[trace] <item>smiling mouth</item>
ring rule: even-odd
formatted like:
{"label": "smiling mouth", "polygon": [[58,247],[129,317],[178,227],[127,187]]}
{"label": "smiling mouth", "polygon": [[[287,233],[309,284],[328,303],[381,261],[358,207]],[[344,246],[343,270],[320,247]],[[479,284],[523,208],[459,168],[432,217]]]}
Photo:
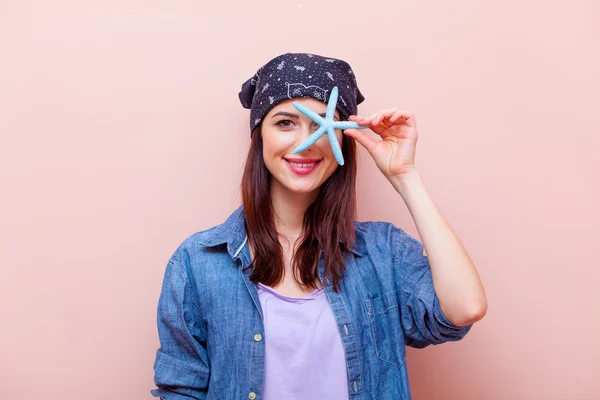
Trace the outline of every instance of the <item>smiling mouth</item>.
{"label": "smiling mouth", "polygon": [[298,162],[294,162],[286,159],[286,160],[290,165],[301,168],[309,168],[313,167],[317,165],[321,162],[321,160],[314,162],[307,163],[301,162],[303,163]]}
{"label": "smiling mouth", "polygon": [[295,173],[301,175],[308,175],[317,169],[318,165],[322,162],[322,160],[310,159],[305,160],[301,159],[288,159],[284,158],[284,160],[288,165],[291,170]]}

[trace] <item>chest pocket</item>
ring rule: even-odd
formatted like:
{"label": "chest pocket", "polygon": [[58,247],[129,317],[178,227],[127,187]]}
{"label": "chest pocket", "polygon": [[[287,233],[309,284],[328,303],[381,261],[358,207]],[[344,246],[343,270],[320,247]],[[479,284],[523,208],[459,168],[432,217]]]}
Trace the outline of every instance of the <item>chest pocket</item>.
{"label": "chest pocket", "polygon": [[405,362],[405,350],[402,327],[400,317],[400,312],[398,307],[396,291],[389,291],[378,297],[364,300],[369,317],[377,358],[384,361],[399,367]]}

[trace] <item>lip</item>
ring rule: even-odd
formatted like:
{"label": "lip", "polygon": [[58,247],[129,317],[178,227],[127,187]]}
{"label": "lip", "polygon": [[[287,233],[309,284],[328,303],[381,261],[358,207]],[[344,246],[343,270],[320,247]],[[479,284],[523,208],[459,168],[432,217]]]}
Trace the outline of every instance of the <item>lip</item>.
{"label": "lip", "polygon": [[285,160],[298,163],[311,163],[321,161],[321,159],[300,158],[299,158],[284,158]]}
{"label": "lip", "polygon": [[[314,159],[288,159],[284,158],[287,164],[294,173],[301,175],[305,175],[309,174],[315,170],[320,165],[322,160]],[[315,166],[309,167],[301,167],[292,165],[290,162],[307,163],[311,163],[316,162]]]}

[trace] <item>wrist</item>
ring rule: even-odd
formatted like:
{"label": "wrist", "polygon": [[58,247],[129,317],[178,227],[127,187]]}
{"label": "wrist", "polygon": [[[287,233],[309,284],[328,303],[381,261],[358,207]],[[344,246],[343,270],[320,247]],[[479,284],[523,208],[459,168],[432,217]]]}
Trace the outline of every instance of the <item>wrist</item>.
{"label": "wrist", "polygon": [[421,178],[419,172],[414,167],[403,173],[395,175],[390,178],[390,181],[398,193],[404,196],[413,186],[417,185],[422,184]]}

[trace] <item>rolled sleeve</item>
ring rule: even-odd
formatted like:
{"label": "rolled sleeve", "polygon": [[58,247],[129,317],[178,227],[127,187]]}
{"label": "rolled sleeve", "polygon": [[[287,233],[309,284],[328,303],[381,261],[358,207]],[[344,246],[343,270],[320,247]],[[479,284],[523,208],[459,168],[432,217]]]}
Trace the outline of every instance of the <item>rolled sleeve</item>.
{"label": "rolled sleeve", "polygon": [[176,400],[205,399],[210,373],[206,343],[206,336],[201,321],[194,288],[186,271],[174,256],[168,262],[165,273],[159,302],[157,319],[160,347],[157,352],[154,367],[155,375],[154,379],[157,389],[151,390],[153,396],[168,400]]}
{"label": "rolled sleeve", "polygon": [[397,283],[402,326],[404,331],[405,345],[417,348],[422,348],[432,344],[439,344],[449,341],[457,341],[463,338],[471,329],[472,325],[463,326],[459,327],[450,322],[443,312],[434,289],[433,281],[428,257],[423,254],[423,245],[417,240],[398,228],[394,227],[393,242],[394,250],[394,264],[399,282]]}

